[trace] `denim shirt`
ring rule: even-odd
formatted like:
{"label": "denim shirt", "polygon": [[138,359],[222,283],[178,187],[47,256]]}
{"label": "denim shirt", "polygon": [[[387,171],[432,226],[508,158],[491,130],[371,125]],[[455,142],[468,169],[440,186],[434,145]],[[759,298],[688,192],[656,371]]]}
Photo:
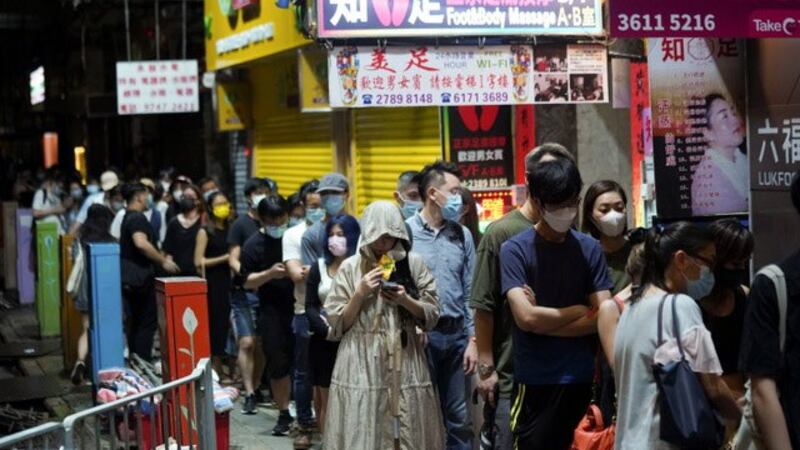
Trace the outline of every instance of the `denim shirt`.
{"label": "denim shirt", "polygon": [[[463,319],[466,335],[474,336],[474,325],[473,314],[469,304],[473,270],[475,262],[475,246],[470,232],[464,227],[452,221],[446,221],[442,229],[434,230],[426,223],[421,214],[417,213],[406,221],[413,236],[413,244],[412,251],[422,256],[435,280],[438,293],[441,312],[440,318],[444,317],[458,319]],[[463,238],[459,237],[459,230]]]}

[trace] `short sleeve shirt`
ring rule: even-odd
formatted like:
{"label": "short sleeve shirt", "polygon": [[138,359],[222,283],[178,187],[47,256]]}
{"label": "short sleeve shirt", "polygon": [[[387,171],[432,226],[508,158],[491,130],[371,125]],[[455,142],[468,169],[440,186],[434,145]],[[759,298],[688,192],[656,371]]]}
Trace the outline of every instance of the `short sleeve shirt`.
{"label": "short sleeve shirt", "polygon": [[[302,239],[303,235],[308,228],[307,223],[304,221],[286,230],[282,240],[282,249],[284,262],[294,260],[302,262]],[[294,288],[295,310],[295,314],[304,314],[305,310],[305,281],[297,284]]]}
{"label": "short sleeve shirt", "polygon": [[227,240],[230,247],[239,246],[237,247],[242,247],[249,237],[250,237],[258,231],[259,223],[248,214],[243,214],[237,218],[231,226],[229,231]]}
{"label": "short sleeve shirt", "polygon": [[[546,241],[532,228],[506,241],[501,248],[501,287],[504,296],[509,290],[527,285],[533,289],[538,306],[561,308],[577,305],[588,305],[588,296],[599,291],[609,290],[613,287],[602,250],[598,242],[588,235],[572,230],[567,234],[564,242],[556,243]],[[522,330],[514,324],[514,371],[515,381],[529,385],[542,385],[587,383],[592,381],[597,338],[593,335],[570,338],[542,335]]]}
{"label": "short sleeve shirt", "polygon": [[131,286],[140,287],[145,286],[152,282],[154,270],[152,261],[136,247],[133,238],[134,234],[138,232],[144,233],[150,243],[154,245],[156,241],[152,227],[143,213],[134,211],[127,211],[121,225],[120,238],[120,252],[122,275],[122,282]]}
{"label": "short sleeve shirt", "polygon": [[534,222],[530,220],[518,209],[510,212],[491,224],[486,231],[477,248],[470,303],[472,308],[489,312],[493,314],[494,324],[492,337],[494,362],[495,368],[498,374],[500,395],[505,398],[511,397],[513,388],[513,363],[512,338],[513,318],[504,297],[501,292],[500,273],[500,250],[503,243],[510,238],[534,226]]}
{"label": "short sleeve shirt", "polygon": [[94,194],[89,195],[84,201],[80,209],[76,218],[76,222],[81,224],[85,222],[88,214],[88,210],[92,205],[97,204],[104,204],[105,194],[104,192],[99,192]]}
{"label": "short sleeve shirt", "polygon": [[779,265],[785,276],[787,287],[787,315],[785,351],[781,354],[778,323],[779,319],[776,290],[771,280],[765,276],[759,275],[753,281],[744,322],[743,338],[740,352],[739,369],[744,374],[773,377],[777,384],[793,448],[800,448],[800,380],[800,253],[797,253]]}
{"label": "short sleeve shirt", "polygon": [[[275,239],[261,232],[257,232],[247,240],[242,248],[240,257],[242,278],[246,279],[250,274],[260,272],[270,268],[277,263],[283,262],[281,239]],[[273,280],[262,285],[258,290],[258,294],[261,304],[270,304],[279,311],[292,315],[294,310],[293,284],[287,276],[283,279]]]}
{"label": "short sleeve shirt", "polygon": [[[39,210],[55,208],[61,206],[61,201],[59,197],[43,189],[39,189],[35,193],[33,198],[32,209]],[[55,223],[57,226],[59,234],[63,233],[62,223],[59,215],[52,214],[37,220],[38,223]]]}
{"label": "short sleeve shirt", "polygon": [[301,244],[302,258],[303,265],[312,265],[316,263],[320,257],[324,257],[324,252],[323,243],[325,231],[325,222],[317,222],[307,229],[303,235]]}

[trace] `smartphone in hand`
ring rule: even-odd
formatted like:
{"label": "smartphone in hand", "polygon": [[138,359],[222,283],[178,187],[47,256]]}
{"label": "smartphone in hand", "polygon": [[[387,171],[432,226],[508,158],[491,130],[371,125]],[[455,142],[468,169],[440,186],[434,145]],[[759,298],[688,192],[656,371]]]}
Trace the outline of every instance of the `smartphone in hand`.
{"label": "smartphone in hand", "polygon": [[386,291],[396,291],[400,289],[400,285],[397,283],[389,281],[382,281],[381,284],[381,290]]}

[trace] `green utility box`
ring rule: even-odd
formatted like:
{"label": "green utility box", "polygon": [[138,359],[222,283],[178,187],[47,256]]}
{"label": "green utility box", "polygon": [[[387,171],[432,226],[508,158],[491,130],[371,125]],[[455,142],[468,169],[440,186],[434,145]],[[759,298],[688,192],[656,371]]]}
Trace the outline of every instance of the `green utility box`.
{"label": "green utility box", "polygon": [[61,298],[60,273],[60,244],[57,223],[36,223],[36,230],[37,269],[36,292],[36,309],[41,337],[52,337],[60,335],[60,302]]}

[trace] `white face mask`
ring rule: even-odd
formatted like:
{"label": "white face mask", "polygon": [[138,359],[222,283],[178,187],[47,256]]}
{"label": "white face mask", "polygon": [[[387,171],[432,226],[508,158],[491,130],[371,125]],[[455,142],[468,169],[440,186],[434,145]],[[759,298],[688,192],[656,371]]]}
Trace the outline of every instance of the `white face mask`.
{"label": "white face mask", "polygon": [[578,207],[565,207],[552,212],[543,208],[544,212],[543,217],[545,221],[552,229],[558,233],[566,233],[573,224],[578,211]]}
{"label": "white face mask", "polygon": [[603,235],[610,237],[615,237],[619,236],[624,232],[626,225],[626,215],[616,210],[612,209],[604,215],[598,220],[593,218],[594,223],[599,229]]}
{"label": "white face mask", "polygon": [[257,209],[260,202],[265,199],[268,195],[260,194],[256,194],[258,195],[254,195],[251,197],[252,207],[253,209]]}

